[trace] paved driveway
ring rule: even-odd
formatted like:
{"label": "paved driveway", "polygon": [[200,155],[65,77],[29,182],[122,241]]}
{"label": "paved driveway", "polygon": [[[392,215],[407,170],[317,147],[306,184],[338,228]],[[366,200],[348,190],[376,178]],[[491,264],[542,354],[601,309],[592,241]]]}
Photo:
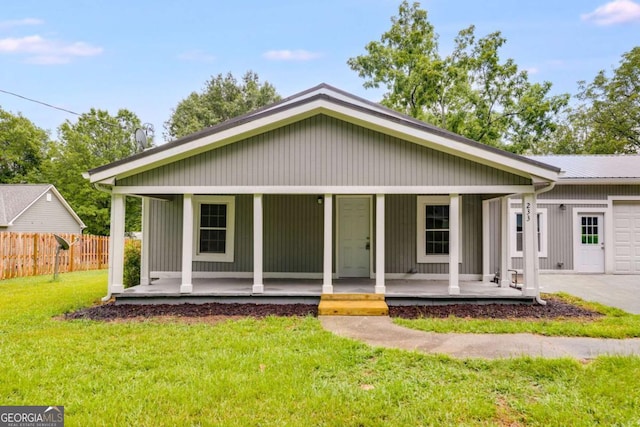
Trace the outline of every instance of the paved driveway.
{"label": "paved driveway", "polygon": [[619,308],[631,313],[640,314],[640,275],[591,275],[557,274],[540,274],[540,281],[541,291],[549,293],[560,292],[565,292],[589,301],[592,301]]}

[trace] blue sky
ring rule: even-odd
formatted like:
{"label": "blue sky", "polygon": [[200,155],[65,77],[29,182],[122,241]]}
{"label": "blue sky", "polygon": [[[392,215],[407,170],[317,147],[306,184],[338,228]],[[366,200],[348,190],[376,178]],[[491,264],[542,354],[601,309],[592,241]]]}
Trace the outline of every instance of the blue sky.
{"label": "blue sky", "polygon": [[[21,0],[3,3],[0,13],[0,88],[81,113],[95,107],[115,112],[120,108],[128,108],[156,128],[156,143],[162,141],[163,124],[179,101],[193,91],[198,91],[213,74],[231,72],[238,78],[249,68],[258,73],[261,79],[271,82],[283,97],[324,82],[373,101],[379,101],[382,92],[362,89],[363,80],[345,64],[347,59],[365,52],[364,47],[369,41],[376,40],[390,27],[390,18],[396,14],[400,0],[379,0],[187,1],[79,0],[57,1]],[[591,80],[600,69],[610,70],[617,65],[623,53],[640,44],[640,0],[483,0],[425,0],[421,4],[440,37],[440,50],[447,53],[457,32],[471,24],[476,26],[478,37],[499,29],[508,41],[502,52],[503,58],[512,57],[521,68],[529,70],[531,81],[552,81],[554,93],[576,93],[578,80]],[[66,118],[74,122],[76,117],[0,92],[0,107],[15,113],[20,112],[38,125],[56,134],[56,129]]]}

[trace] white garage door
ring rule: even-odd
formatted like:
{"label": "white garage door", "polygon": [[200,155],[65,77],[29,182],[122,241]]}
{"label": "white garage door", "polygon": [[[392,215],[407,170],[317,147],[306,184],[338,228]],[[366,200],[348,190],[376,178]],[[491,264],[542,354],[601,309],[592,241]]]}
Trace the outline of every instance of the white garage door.
{"label": "white garage door", "polygon": [[616,273],[629,274],[640,274],[640,201],[626,202],[614,202],[613,208],[614,212],[614,264]]}

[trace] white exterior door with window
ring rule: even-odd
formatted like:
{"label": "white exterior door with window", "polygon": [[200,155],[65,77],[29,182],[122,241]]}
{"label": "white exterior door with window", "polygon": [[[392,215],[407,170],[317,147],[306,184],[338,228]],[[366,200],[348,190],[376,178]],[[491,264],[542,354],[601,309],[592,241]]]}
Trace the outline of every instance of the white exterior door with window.
{"label": "white exterior door with window", "polygon": [[605,267],[605,262],[604,239],[603,233],[604,227],[604,215],[600,213],[578,213],[578,217],[577,231],[574,242],[577,246],[577,258],[575,261],[575,270],[579,272],[598,273],[604,273]]}
{"label": "white exterior door with window", "polygon": [[338,197],[338,271],[339,277],[370,277],[371,242],[370,235],[371,231],[370,227],[371,197]]}

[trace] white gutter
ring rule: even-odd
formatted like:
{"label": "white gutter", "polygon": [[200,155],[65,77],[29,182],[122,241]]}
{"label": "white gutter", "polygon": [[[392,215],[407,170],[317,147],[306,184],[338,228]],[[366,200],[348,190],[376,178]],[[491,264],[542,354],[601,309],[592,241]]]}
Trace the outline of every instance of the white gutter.
{"label": "white gutter", "polygon": [[[538,304],[545,306],[548,303],[546,301],[541,299],[540,297],[539,276],[536,282],[536,294],[535,299]],[[557,182],[553,181],[549,185],[538,190],[533,193],[536,195],[536,204],[537,202],[537,196],[540,194],[550,191],[555,187],[556,183]]]}

